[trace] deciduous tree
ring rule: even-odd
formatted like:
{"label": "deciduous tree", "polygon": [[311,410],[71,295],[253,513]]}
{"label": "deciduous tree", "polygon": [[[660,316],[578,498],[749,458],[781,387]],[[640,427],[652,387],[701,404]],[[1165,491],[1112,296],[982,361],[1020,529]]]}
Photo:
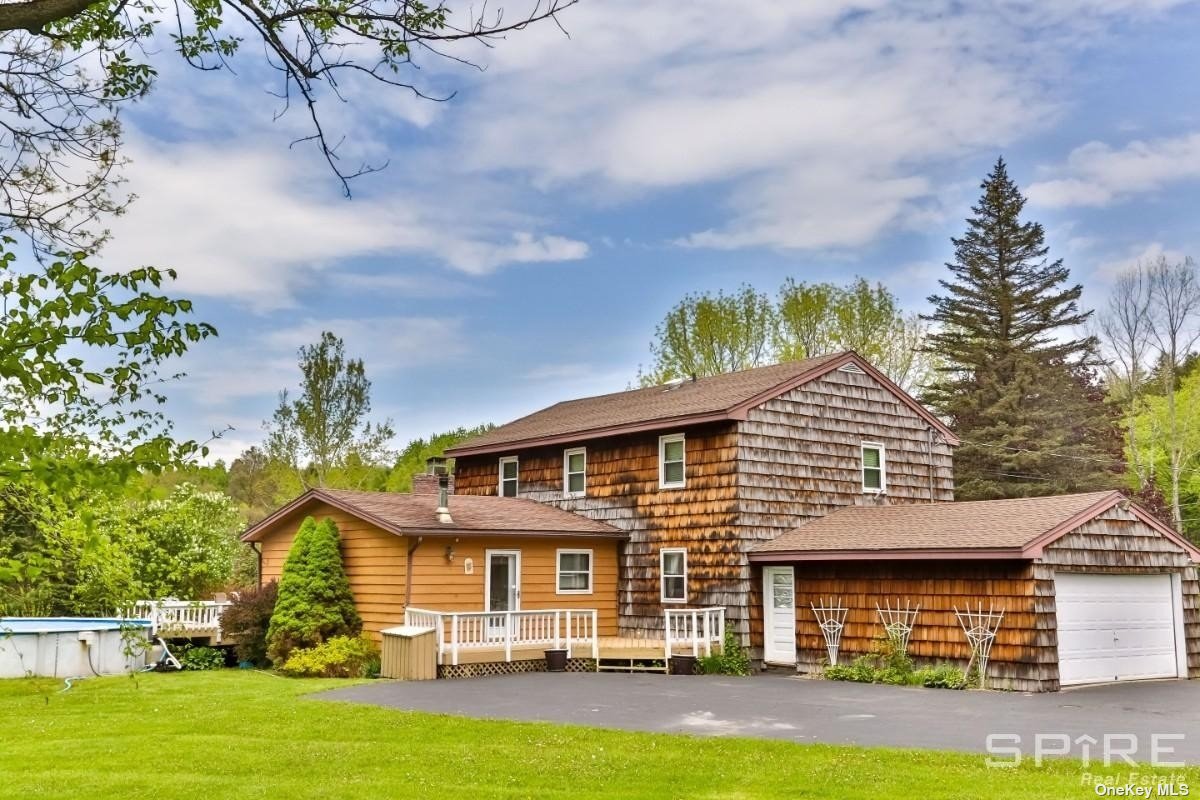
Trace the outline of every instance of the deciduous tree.
{"label": "deciduous tree", "polygon": [[[388,446],[394,435],[390,420],[374,423],[369,420],[371,382],[367,379],[363,360],[346,358],[343,341],[330,332],[323,332],[318,343],[299,349],[299,366],[302,374],[301,391],[294,400],[283,391],[273,418],[267,425],[266,453],[270,459],[288,465],[304,487],[329,486],[336,470],[362,465],[382,466],[393,458]],[[361,477],[362,469],[350,471]]]}

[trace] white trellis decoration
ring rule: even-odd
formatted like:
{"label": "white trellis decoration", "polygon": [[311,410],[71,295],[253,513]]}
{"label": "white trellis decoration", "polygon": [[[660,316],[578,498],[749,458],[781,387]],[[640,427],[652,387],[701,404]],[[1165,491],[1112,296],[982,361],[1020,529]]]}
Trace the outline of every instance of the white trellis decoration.
{"label": "white trellis decoration", "polygon": [[966,671],[969,677],[973,665],[979,664],[979,687],[985,689],[987,668],[990,652],[1005,613],[1004,609],[997,611],[990,605],[988,611],[983,611],[981,602],[975,611],[970,610],[969,605],[965,611],[960,611],[955,607],[955,613],[964,631],[971,649],[971,654]]}
{"label": "white trellis decoration", "polygon": [[837,665],[841,637],[848,611],[842,604],[840,599],[827,599],[822,598],[819,605],[809,603],[823,633],[829,658],[829,663],[832,667]]}
{"label": "white trellis decoration", "polygon": [[910,636],[920,609],[919,603],[914,609],[907,599],[902,607],[898,598],[897,605],[893,610],[889,601],[885,601],[885,607],[881,608],[877,605],[877,611],[887,637],[900,654],[906,654]]}

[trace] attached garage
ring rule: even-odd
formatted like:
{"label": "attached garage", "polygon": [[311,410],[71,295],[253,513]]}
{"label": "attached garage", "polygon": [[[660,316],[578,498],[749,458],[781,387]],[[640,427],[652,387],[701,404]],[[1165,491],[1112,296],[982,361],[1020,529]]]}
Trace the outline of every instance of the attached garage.
{"label": "attached garage", "polygon": [[1120,574],[1064,573],[1055,577],[1060,682],[1062,686],[1111,681],[1180,677],[1186,673],[1180,582],[1174,574]]}
{"label": "attached garage", "polygon": [[[836,597],[848,608],[841,641],[841,664],[869,651],[883,633],[876,607],[899,602],[921,607],[908,651],[917,661],[965,663],[970,653],[954,610],[985,608],[1005,611],[988,670],[989,686],[1014,690],[1051,692],[1063,686],[1112,681],[1200,676],[1200,552],[1176,532],[1115,491],[1039,498],[898,506],[876,505],[843,508],[791,531],[751,553],[751,562],[761,568],[762,614],[751,632],[754,644],[762,646],[766,661],[795,665],[799,672],[817,672],[827,660],[825,642],[811,607]],[[791,619],[795,629],[794,655],[788,645],[785,628]],[[792,592],[779,591],[791,579]]]}

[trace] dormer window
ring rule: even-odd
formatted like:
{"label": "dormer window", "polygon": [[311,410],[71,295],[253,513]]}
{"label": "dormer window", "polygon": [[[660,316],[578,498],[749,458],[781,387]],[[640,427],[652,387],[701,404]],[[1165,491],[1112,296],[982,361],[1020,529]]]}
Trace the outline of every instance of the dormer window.
{"label": "dormer window", "polygon": [[862,485],[864,493],[882,493],[886,491],[886,464],[885,447],[881,443],[863,442],[861,446],[861,463]]}
{"label": "dormer window", "polygon": [[503,497],[517,497],[519,489],[518,474],[518,459],[515,455],[510,457],[504,457],[499,460],[499,494]]}
{"label": "dormer window", "polygon": [[680,433],[660,436],[659,451],[659,468],[660,488],[665,489],[682,488],[686,485],[685,472],[685,435]]}
{"label": "dormer window", "polygon": [[586,493],[586,448],[572,448],[564,451],[564,497],[583,497]]}

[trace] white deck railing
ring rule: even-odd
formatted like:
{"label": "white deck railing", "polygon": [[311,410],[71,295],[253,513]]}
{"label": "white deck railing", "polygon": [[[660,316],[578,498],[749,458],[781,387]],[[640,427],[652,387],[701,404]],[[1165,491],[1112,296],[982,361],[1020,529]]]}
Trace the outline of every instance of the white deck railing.
{"label": "white deck railing", "polygon": [[156,635],[161,631],[165,631],[173,635],[186,636],[190,634],[215,634],[217,641],[221,639],[220,618],[225,609],[231,605],[231,601],[193,601],[168,599],[157,601],[138,601],[133,608],[131,617],[149,620],[152,635]]}
{"label": "white deck railing", "polygon": [[503,650],[505,661],[512,661],[514,649],[543,646],[547,649],[565,649],[569,659],[581,648],[593,658],[599,658],[598,615],[596,610],[559,609],[498,612],[448,612],[409,607],[405,613],[405,625],[434,628],[438,645],[438,664],[458,665],[461,653],[474,650]]}
{"label": "white deck railing", "polygon": [[665,645],[666,658],[670,659],[674,649],[681,649],[680,646],[690,645],[693,655],[699,656],[702,650],[705,656],[711,655],[714,644],[720,646],[724,640],[725,612],[724,607],[709,607],[707,608],[695,608],[666,609],[664,613]]}

